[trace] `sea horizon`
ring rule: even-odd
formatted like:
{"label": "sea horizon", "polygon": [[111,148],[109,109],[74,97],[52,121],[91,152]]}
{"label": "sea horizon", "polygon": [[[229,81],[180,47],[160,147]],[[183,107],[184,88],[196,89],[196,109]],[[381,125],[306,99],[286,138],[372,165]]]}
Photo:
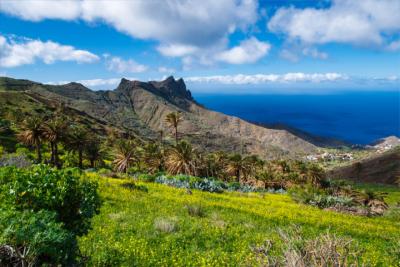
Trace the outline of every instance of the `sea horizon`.
{"label": "sea horizon", "polygon": [[193,92],[194,99],[207,108],[243,119],[251,122],[269,125],[280,124],[306,132],[312,135],[337,139],[354,144],[367,145],[379,139],[389,136],[400,136],[400,90],[389,90],[381,91],[375,90],[367,91],[345,90],[327,92],[317,91],[313,93],[278,91],[257,93],[209,93]]}

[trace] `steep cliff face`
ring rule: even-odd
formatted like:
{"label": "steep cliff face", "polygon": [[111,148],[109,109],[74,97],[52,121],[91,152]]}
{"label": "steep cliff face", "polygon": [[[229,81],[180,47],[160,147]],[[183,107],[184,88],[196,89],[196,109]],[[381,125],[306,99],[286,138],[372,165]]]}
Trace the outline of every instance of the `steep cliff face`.
{"label": "steep cliff face", "polygon": [[[80,84],[74,83],[58,86],[45,85],[24,81],[22,86],[17,87],[23,92],[34,96],[60,101],[73,108],[86,113],[92,117],[100,119],[112,125],[129,131],[133,131],[140,135],[150,138],[156,138],[157,132],[162,130],[170,134],[171,130],[165,122],[165,118],[168,113],[178,111],[182,113],[183,121],[179,127],[179,131],[182,137],[188,139],[203,149],[211,150],[242,151],[246,153],[255,153],[265,158],[270,158],[284,156],[296,156],[314,151],[317,147],[310,143],[285,130],[270,129],[247,122],[236,117],[229,116],[209,110],[198,104],[193,98],[182,79],[175,80],[172,76],[163,81],[140,82],[122,79],[118,87],[112,91],[92,91]],[[14,83],[21,83],[18,79]]]}

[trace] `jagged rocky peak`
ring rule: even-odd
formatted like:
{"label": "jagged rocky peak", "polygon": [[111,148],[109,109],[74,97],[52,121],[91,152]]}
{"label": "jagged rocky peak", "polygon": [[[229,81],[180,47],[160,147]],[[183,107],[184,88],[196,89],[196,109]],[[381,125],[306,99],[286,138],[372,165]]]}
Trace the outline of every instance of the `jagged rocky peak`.
{"label": "jagged rocky peak", "polygon": [[181,78],[177,80],[172,76],[169,77],[162,81],[152,81],[148,82],[134,81],[130,81],[124,78],[122,78],[120,83],[116,90],[121,91],[127,91],[132,90],[136,88],[141,88],[170,99],[173,98],[181,98],[193,101],[193,98],[190,91],[186,87],[184,80]]}
{"label": "jagged rocky peak", "polygon": [[191,93],[186,87],[185,83],[182,78],[175,80],[174,76],[170,76],[164,80],[159,82],[155,81],[149,82],[162,93],[167,95],[171,97],[178,97],[193,100]]}

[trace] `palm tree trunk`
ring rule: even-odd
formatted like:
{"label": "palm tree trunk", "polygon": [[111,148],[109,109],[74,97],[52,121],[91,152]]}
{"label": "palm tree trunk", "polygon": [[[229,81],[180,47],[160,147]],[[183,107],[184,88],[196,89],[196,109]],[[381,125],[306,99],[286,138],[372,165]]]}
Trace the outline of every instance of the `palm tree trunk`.
{"label": "palm tree trunk", "polygon": [[236,173],[237,178],[237,182],[240,183],[240,170],[237,170]]}
{"label": "palm tree trunk", "polygon": [[61,168],[60,167],[58,163],[58,146],[57,142],[54,142],[54,164],[57,168]]}
{"label": "palm tree trunk", "polygon": [[90,159],[90,167],[93,168],[95,167],[94,160],[92,159]]}
{"label": "palm tree trunk", "polygon": [[82,169],[83,169],[83,153],[82,149],[79,149],[78,153],[79,157],[79,168]]}
{"label": "palm tree trunk", "polygon": [[176,125],[175,130],[175,139],[177,145],[178,143],[178,128]]}
{"label": "palm tree trunk", "polygon": [[55,161],[54,156],[55,152],[54,151],[54,142],[50,142],[51,150],[51,158],[50,160],[51,164],[55,165]]}
{"label": "palm tree trunk", "polygon": [[41,150],[40,143],[39,141],[36,145],[37,160],[39,164],[40,162],[41,164],[42,159]]}

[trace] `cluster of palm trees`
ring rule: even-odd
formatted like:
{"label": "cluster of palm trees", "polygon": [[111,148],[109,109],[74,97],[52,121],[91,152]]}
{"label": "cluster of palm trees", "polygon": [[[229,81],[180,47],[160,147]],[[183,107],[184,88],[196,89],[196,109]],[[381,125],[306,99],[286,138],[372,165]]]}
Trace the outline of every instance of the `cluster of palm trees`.
{"label": "cluster of palm trees", "polygon": [[106,158],[110,159],[117,172],[127,173],[134,167],[136,171],[149,173],[166,172],[173,175],[178,174],[184,174],[205,177],[212,177],[226,181],[236,181],[242,183],[262,181],[266,187],[286,187],[293,183],[309,183],[315,185],[320,184],[324,177],[324,173],[322,169],[315,165],[306,164],[299,161],[264,161],[255,155],[230,154],[221,151],[209,153],[202,153],[191,145],[188,141],[180,140],[178,128],[183,119],[181,113],[175,112],[166,115],[165,122],[173,129],[174,145],[163,141],[163,132],[160,132],[160,140],[144,141],[138,138],[122,136],[113,130],[104,143],[88,128],[68,119],[64,115],[56,113],[49,118],[34,116],[27,118],[22,122],[18,136],[19,140],[25,144],[35,148],[38,162],[43,162],[42,155],[42,149],[46,143],[50,153],[50,158],[44,161],[58,167],[62,165],[59,158],[59,152],[61,143],[64,151],[70,151],[76,155],[78,159],[77,167],[83,168],[84,158],[93,167],[99,162]]}
{"label": "cluster of palm trees", "polygon": [[72,152],[78,154],[78,166],[83,169],[83,160],[85,155],[90,162],[90,166],[94,167],[96,162],[101,158],[101,153],[100,140],[94,135],[92,135],[90,130],[81,124],[75,123],[71,121],[65,116],[58,114],[54,114],[51,118],[45,118],[44,116],[36,115],[31,116],[22,121],[17,138],[23,143],[36,149],[36,159],[37,163],[43,163],[42,151],[43,145],[48,144],[51,154],[50,158],[44,161],[58,167],[61,167],[61,163],[59,157],[60,144],[62,144],[64,149]]}

